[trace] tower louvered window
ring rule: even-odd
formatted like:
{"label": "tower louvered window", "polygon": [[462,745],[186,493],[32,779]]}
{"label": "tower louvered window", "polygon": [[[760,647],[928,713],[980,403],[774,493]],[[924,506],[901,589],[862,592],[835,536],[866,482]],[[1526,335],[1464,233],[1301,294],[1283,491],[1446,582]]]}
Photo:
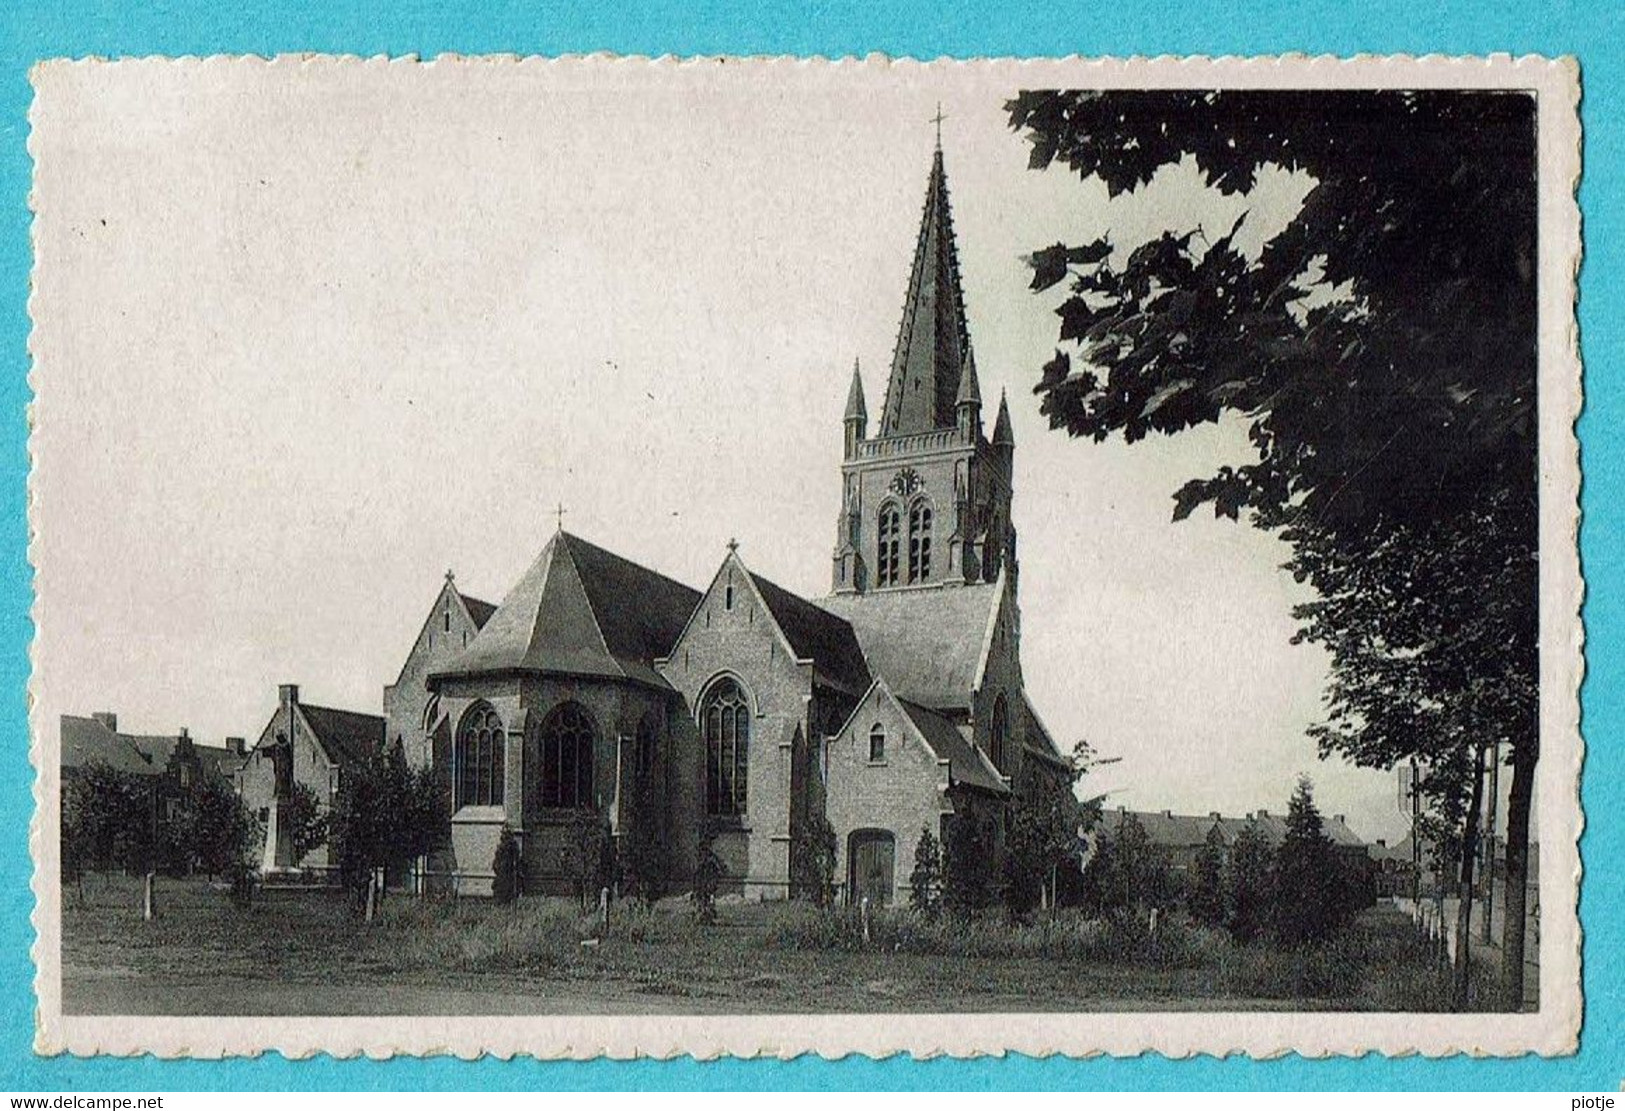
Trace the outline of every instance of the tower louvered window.
{"label": "tower louvered window", "polygon": [[899,583],[900,567],[900,514],[896,506],[888,504],[881,509],[878,522],[877,585],[883,587]]}
{"label": "tower louvered window", "polygon": [[920,582],[929,578],[931,572],[932,510],[927,502],[915,502],[910,512],[909,527],[909,558],[908,579],[910,583]]}
{"label": "tower louvered window", "polygon": [[465,714],[455,747],[455,803],[456,807],[501,805],[504,800],[504,750],[505,732],[500,718],[490,704],[478,703]]}
{"label": "tower louvered window", "polygon": [[712,815],[722,817],[742,816],[746,812],[750,723],[749,706],[743,691],[735,681],[725,679],[714,687],[703,704],[700,717],[706,746],[707,770],[707,811]]}
{"label": "tower louvered window", "polygon": [[567,809],[586,808],[594,805],[593,779],[596,733],[587,712],[578,703],[566,702],[554,710],[543,723],[540,741],[540,803],[545,808]]}

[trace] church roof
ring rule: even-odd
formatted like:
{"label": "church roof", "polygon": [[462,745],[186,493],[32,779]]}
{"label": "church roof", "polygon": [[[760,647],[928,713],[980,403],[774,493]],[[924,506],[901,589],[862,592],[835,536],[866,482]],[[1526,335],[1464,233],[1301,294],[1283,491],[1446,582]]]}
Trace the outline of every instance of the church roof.
{"label": "church roof", "polygon": [[368,758],[381,750],[385,735],[385,720],[374,715],[298,702],[298,709],[328,756],[341,766]]}
{"label": "church roof", "polygon": [[880,436],[902,435],[955,426],[955,406],[969,341],[942,151],[938,148],[934,156],[911,274],[886,394]]}
{"label": "church roof", "polygon": [[837,685],[845,687],[854,693],[860,693],[869,686],[870,676],[859,641],[848,621],[750,571],[752,582],[798,658],[812,660],[816,669]]}
{"label": "church roof", "polygon": [[1002,582],[938,589],[883,591],[825,597],[818,605],[850,622],[872,672],[883,678],[898,697],[936,710],[967,708],[978,677],[989,623],[1004,589]]}
{"label": "church roof", "polygon": [[483,628],[497,608],[495,604],[484,601],[459,591],[458,593],[470,617],[477,628]]}
{"label": "church roof", "polygon": [[912,723],[939,759],[948,761],[952,781],[1000,794],[1011,793],[1008,785],[988,760],[960,731],[953,723],[932,710],[898,697],[898,702]]}
{"label": "church roof", "polygon": [[699,592],[587,542],[560,529],[468,645],[430,679],[495,672],[525,672],[628,679],[663,688],[667,686],[652,664],[668,653],[700,598]]}

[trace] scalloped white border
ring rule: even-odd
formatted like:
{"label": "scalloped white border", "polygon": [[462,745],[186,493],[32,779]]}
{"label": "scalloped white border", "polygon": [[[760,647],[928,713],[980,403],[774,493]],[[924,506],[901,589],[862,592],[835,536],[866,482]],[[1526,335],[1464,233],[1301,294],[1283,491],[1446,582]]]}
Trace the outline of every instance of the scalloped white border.
{"label": "scalloped white border", "polygon": [[[59,735],[30,708],[31,758],[38,773],[30,841],[34,863],[37,1052],[209,1058],[279,1052],[290,1058],[453,1054],[459,1057],[532,1055],[544,1059],[824,1055],[1097,1055],[1339,1055],[1566,1054],[1577,1048],[1581,1017],[1578,839],[1584,824],[1577,790],[1582,759],[1578,691],[1583,672],[1582,581],[1578,552],[1580,465],[1574,426],[1583,401],[1574,307],[1581,242],[1576,189],[1580,173],[1579,70],[1573,59],[1426,56],[1032,59],[749,58],[440,56],[433,59],[307,55],[42,61],[30,73],[37,104],[66,67],[121,65],[354,67],[360,79],[379,66],[478,67],[518,65],[573,84],[639,79],[650,84],[763,82],[791,76],[804,85],[866,81],[986,84],[1002,93],[1021,86],[1120,88],[1514,88],[1534,90],[1539,98],[1539,152],[1541,724],[1543,757],[1538,774],[1542,954],[1539,1013],[1523,1015],[1271,1014],[1184,1013],[554,1017],[189,1018],[61,1014],[57,830]],[[49,372],[55,346],[31,295],[30,385]],[[50,619],[49,569],[36,566],[35,626]],[[48,510],[31,471],[29,487],[30,536]],[[35,226],[36,270],[50,256]],[[29,409],[31,426],[42,417],[37,403]]]}

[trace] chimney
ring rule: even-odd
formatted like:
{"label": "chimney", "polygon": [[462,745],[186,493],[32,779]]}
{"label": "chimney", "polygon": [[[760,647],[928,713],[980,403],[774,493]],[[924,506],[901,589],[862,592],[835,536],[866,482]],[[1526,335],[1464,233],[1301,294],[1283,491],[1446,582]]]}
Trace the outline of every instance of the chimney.
{"label": "chimney", "polygon": [[1260,808],[1257,812],[1258,817],[1261,819],[1269,819],[1269,813],[1266,809]]}
{"label": "chimney", "polygon": [[299,688],[297,684],[282,684],[278,686],[279,696],[279,707],[286,707],[299,704]]}
{"label": "chimney", "polygon": [[110,731],[117,732],[118,719],[116,713],[108,711],[101,711],[92,713],[93,719],[100,723]]}
{"label": "chimney", "polygon": [[1172,814],[1170,809],[1165,809],[1162,813],[1165,818],[1172,818]]}
{"label": "chimney", "polygon": [[1221,812],[1215,811],[1210,813],[1210,818],[1216,822],[1221,820]]}
{"label": "chimney", "polygon": [[245,755],[246,749],[245,738],[237,736],[225,737],[225,746],[228,752],[240,757]]}
{"label": "chimney", "polygon": [[1377,838],[1376,843],[1379,847],[1386,848],[1387,844],[1386,839],[1382,838]]}
{"label": "chimney", "polygon": [[1333,822],[1340,825],[1346,824],[1346,816],[1341,814],[1333,816]]}

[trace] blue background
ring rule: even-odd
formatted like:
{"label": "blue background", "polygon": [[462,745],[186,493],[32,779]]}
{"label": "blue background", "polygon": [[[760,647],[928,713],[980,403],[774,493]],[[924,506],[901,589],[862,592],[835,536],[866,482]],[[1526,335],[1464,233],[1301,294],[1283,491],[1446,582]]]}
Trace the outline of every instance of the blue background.
{"label": "blue background", "polygon": [[[1618,683],[1625,636],[1619,581],[1625,561],[1621,357],[1619,287],[1623,276],[1620,197],[1625,194],[1625,5],[1581,2],[1440,3],[1412,0],[1301,0],[1224,4],[1169,0],[975,0],[971,2],[678,4],[278,0],[247,7],[211,0],[136,3],[14,0],[0,16],[0,331],[5,367],[0,384],[0,934],[0,1089],[39,1090],[313,1088],[391,1089],[673,1087],[914,1088],[1525,1088],[1617,1091],[1625,1074],[1625,967],[1620,960],[1625,904],[1612,897],[1625,877],[1625,756],[1611,741],[1625,729]],[[1582,797],[1591,822],[1583,840],[1586,1020],[1579,1055],[1557,1060],[1162,1060],[846,1060],[541,1063],[530,1061],[259,1059],[224,1063],[34,1057],[29,865],[26,836],[32,801],[25,710],[31,592],[25,517],[30,162],[26,153],[29,64],[43,57],[319,51],[367,55],[508,52],[552,54],[598,50],[642,54],[890,54],[916,57],[1055,54],[1488,53],[1576,54],[1583,70],[1585,258],[1580,309],[1587,401],[1580,427],[1584,472],[1582,552],[1590,594],[1585,608],[1589,674],[1583,692],[1584,726],[1589,745]]]}

